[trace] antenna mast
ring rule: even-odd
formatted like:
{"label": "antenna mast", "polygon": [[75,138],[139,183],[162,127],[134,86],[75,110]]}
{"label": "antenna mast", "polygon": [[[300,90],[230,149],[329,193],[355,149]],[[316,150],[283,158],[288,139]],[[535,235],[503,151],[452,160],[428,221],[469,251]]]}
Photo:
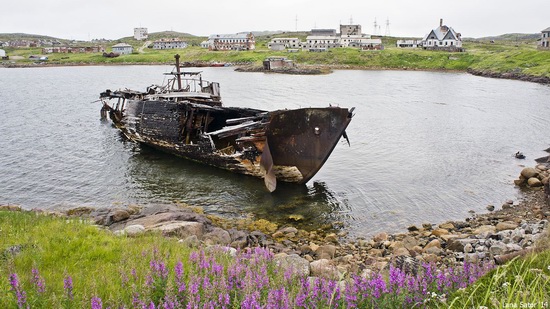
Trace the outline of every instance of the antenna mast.
{"label": "antenna mast", "polygon": [[390,27],[389,16],[386,21],[385,37],[386,36],[390,36]]}

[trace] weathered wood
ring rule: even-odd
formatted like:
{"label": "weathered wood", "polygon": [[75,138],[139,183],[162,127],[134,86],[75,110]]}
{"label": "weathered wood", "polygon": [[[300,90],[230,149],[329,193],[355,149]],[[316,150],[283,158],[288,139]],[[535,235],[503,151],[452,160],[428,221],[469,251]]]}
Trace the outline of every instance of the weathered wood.
{"label": "weathered wood", "polygon": [[247,122],[237,125],[233,126],[225,127],[219,130],[207,133],[209,135],[214,135],[223,138],[241,133],[245,132],[252,129],[261,127],[262,126],[266,124],[259,122]]}

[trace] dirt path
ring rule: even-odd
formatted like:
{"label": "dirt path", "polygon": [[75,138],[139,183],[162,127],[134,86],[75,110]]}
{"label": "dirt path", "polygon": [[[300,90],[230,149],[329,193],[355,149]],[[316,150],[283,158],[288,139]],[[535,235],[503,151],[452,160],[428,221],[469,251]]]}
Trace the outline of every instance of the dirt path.
{"label": "dirt path", "polygon": [[151,41],[147,41],[138,49],[138,53],[144,53],[144,51],[143,50],[152,43]]}

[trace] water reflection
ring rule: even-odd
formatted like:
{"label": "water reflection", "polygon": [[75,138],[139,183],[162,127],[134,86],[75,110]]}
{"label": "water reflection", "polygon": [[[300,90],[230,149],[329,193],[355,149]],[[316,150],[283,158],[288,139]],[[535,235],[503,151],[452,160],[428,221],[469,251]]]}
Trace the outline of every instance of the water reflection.
{"label": "water reflection", "polygon": [[314,182],[308,185],[302,185],[283,183],[278,183],[277,191],[270,193],[266,190],[262,180],[254,177],[238,174],[179,158],[144,145],[133,144],[132,154],[126,163],[127,169],[126,175],[130,180],[132,187],[142,194],[138,199],[160,203],[182,202],[194,206],[201,206],[206,213],[219,215],[229,218],[237,218],[252,215],[258,219],[266,219],[281,225],[289,224],[308,230],[312,230],[338,222],[342,222],[351,210],[344,195],[338,196],[330,190],[325,182]]}

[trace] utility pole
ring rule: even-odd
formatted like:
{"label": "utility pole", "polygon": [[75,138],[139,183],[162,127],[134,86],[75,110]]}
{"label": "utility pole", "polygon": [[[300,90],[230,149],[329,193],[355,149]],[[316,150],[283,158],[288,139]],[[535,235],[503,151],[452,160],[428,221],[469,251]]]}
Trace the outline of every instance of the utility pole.
{"label": "utility pole", "polygon": [[386,36],[390,36],[390,27],[389,16],[386,21],[385,37]]}

